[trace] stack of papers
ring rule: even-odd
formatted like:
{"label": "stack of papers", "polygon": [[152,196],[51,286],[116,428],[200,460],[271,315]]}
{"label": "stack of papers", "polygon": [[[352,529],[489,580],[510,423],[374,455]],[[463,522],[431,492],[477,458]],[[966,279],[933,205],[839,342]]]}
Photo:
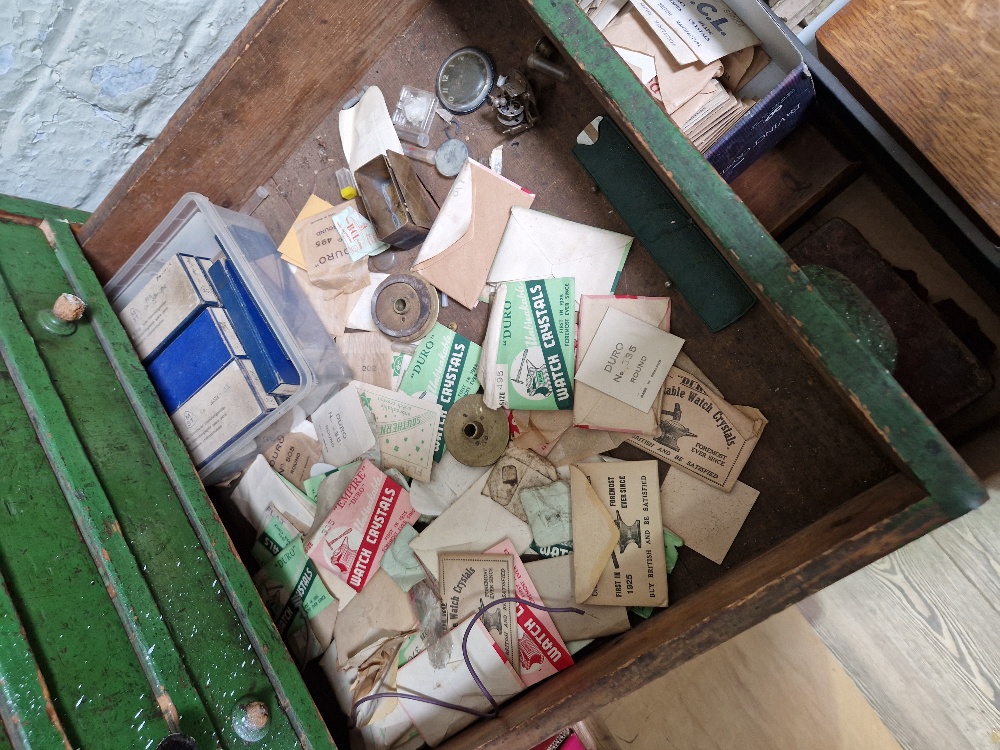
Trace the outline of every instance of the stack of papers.
{"label": "stack of papers", "polygon": [[739,91],[770,61],[756,36],[724,2],[714,2],[706,8],[667,0],[631,0],[627,4],[609,0],[596,4],[583,0],[580,5],[589,4],[588,12],[610,43],[672,120],[700,151],[705,152],[755,104],[755,100],[740,98]]}

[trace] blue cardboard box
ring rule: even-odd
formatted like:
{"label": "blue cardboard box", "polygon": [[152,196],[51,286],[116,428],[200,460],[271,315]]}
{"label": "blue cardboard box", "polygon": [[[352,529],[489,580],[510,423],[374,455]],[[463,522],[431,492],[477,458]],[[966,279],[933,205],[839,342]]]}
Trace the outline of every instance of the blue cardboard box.
{"label": "blue cardboard box", "polygon": [[224,256],[215,260],[209,268],[209,275],[222,305],[229,314],[236,332],[266,392],[275,396],[288,396],[295,393],[301,382],[300,375],[265,318],[246,285],[228,259]]}

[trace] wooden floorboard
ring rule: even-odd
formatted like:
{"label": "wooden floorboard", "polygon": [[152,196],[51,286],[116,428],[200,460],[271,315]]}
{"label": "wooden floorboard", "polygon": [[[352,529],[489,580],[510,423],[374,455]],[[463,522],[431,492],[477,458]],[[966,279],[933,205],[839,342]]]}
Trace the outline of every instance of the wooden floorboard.
{"label": "wooden floorboard", "polygon": [[799,605],[804,614],[866,696],[905,749],[990,747],[1000,732],[1000,606],[1000,476],[988,481],[992,499],[984,506],[837,583]]}
{"label": "wooden floorboard", "polygon": [[796,608],[790,608],[603,709],[599,715],[621,749],[636,750],[831,750],[899,750],[899,746],[863,696]]}

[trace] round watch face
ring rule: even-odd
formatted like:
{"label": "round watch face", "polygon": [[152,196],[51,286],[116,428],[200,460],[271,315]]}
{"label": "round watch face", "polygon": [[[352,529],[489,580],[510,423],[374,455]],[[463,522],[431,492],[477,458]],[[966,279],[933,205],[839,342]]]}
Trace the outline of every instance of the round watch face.
{"label": "round watch face", "polygon": [[467,114],[479,108],[487,99],[494,85],[496,77],[495,68],[491,59],[485,52],[473,47],[466,47],[453,52],[443,63],[438,74],[436,86],[438,97],[447,110],[456,114]]}

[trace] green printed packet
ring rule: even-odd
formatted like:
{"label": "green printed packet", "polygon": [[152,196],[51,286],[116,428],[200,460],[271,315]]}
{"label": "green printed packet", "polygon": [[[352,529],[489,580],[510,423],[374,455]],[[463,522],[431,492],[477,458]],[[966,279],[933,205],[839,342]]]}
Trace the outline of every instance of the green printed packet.
{"label": "green printed packet", "polygon": [[298,530],[279,512],[271,504],[265,512],[265,525],[255,541],[251,551],[252,556],[261,566],[265,565],[291,543],[299,534]]}
{"label": "green printed packet", "polygon": [[488,407],[515,410],[564,410],[573,408],[575,323],[574,278],[556,278],[500,284],[492,304],[488,328],[484,343],[480,379],[484,388],[484,401]]}
{"label": "green printed packet", "polygon": [[[438,323],[423,340],[415,352],[400,383],[399,390],[408,395],[436,400],[445,414],[459,398],[477,392],[479,388],[477,375],[482,349],[479,345]],[[433,461],[440,461],[445,449],[442,418],[438,430],[438,437]]]}
{"label": "green printed packet", "polygon": [[293,655],[303,664],[322,653],[331,644],[337,612],[336,599],[321,580],[315,565],[305,552],[300,535],[268,562],[254,578],[254,582],[278,629]]}

